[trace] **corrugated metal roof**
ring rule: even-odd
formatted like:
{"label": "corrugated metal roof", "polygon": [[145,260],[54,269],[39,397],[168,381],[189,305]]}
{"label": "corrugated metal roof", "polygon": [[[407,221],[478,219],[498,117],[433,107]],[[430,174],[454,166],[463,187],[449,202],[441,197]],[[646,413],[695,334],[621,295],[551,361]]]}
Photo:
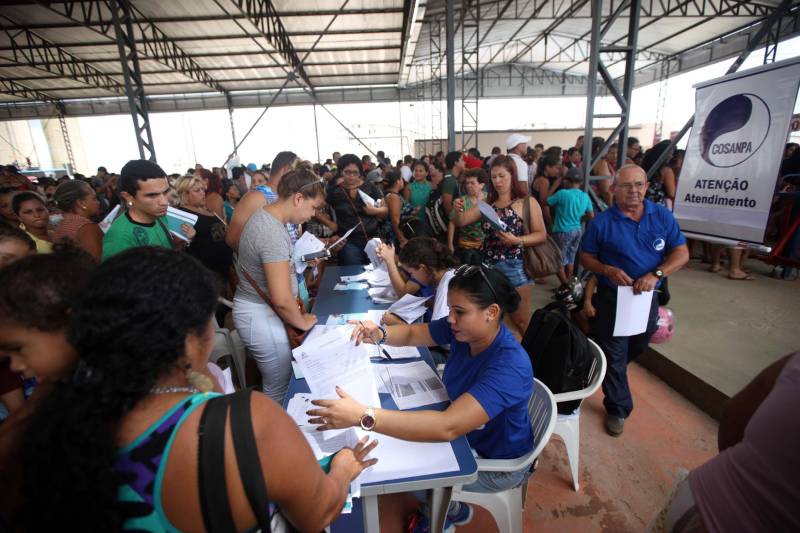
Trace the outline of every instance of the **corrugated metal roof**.
{"label": "corrugated metal roof", "polygon": [[[441,75],[445,76],[444,37],[445,0],[351,0],[342,8],[342,0],[274,0],[270,5],[275,9],[297,58],[304,60],[304,70],[314,88],[385,84],[405,85],[428,81],[432,72],[431,63],[438,64]],[[158,52],[146,45],[140,27],[134,23],[145,93],[149,95],[202,92],[270,90],[283,85],[292,57],[279,53],[252,20],[260,15],[243,11],[257,2],[202,0],[130,0],[134,19],[149,33],[154,26],[165,42]],[[0,8],[0,77],[56,99],[105,97],[119,94],[95,85],[80,74],[86,69],[121,87],[124,83],[113,26],[108,11],[95,12],[90,20],[84,20],[84,8],[101,4],[70,0],[45,4],[25,2]],[[485,0],[480,3],[480,68],[511,64],[584,76],[588,69],[585,59],[591,27],[589,0]],[[733,0],[642,0],[639,42],[641,67],[762,20],[780,0],[737,1]],[[474,31],[459,19],[457,25],[455,62],[458,73],[462,70],[461,39],[470,40]],[[607,32],[604,43],[609,44],[626,38],[627,20],[623,14]],[[411,12],[420,14],[413,31],[403,34],[404,21]],[[442,31],[436,39],[441,55],[432,56],[431,28]],[[17,101],[20,97],[0,93],[0,101]],[[406,50],[407,80],[399,61]],[[475,2],[467,1],[455,7],[473,10]],[[29,50],[26,31],[32,32],[35,46]],[[611,65],[612,75],[622,75],[621,65]],[[604,16],[620,2],[607,1]],[[156,57],[168,51],[181,57]],[[176,63],[195,68],[181,71]],[[414,35],[407,44],[405,35]]]}

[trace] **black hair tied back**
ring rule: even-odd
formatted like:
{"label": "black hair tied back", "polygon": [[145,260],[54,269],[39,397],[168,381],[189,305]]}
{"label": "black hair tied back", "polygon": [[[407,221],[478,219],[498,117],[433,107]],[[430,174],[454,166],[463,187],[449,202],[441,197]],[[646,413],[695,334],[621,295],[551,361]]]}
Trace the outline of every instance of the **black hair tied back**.
{"label": "black hair tied back", "polygon": [[[502,272],[490,266],[484,265],[478,266],[465,265],[463,273],[456,271],[456,275],[452,278],[448,286],[449,290],[458,290],[464,292],[479,308],[486,308],[495,303],[499,306],[502,314],[515,312],[520,304],[521,299],[514,286]],[[483,275],[478,270],[482,271]]]}

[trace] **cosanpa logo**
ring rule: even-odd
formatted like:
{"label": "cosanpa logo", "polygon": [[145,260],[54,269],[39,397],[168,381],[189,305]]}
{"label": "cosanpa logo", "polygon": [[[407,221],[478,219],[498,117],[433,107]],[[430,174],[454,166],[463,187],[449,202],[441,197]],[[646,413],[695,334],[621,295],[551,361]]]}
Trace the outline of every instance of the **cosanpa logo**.
{"label": "cosanpa logo", "polygon": [[760,97],[750,93],[744,93],[729,97],[714,107],[708,115],[701,129],[700,140],[701,157],[711,165],[720,168],[729,168],[740,164],[754,155],[765,141],[770,128],[771,118],[768,106]]}

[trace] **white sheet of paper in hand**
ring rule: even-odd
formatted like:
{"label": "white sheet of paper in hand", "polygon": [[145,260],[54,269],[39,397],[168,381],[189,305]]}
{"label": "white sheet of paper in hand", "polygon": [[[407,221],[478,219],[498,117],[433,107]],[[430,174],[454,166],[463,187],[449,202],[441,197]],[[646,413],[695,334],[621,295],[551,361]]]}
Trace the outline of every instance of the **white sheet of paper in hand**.
{"label": "white sheet of paper in hand", "polygon": [[98,225],[103,233],[107,233],[107,232],[111,225],[117,217],[121,207],[120,203],[118,205],[114,207]]}
{"label": "white sheet of paper in hand", "polygon": [[306,263],[301,260],[302,256],[323,250],[326,245],[315,236],[309,232],[304,232],[300,238],[295,243],[292,257],[297,273],[302,273],[306,267]]}
{"label": "white sheet of paper in hand", "polygon": [[408,323],[412,322],[424,314],[426,310],[424,303],[431,298],[429,297],[418,297],[410,294],[406,294],[401,298],[390,306],[387,311],[396,315]]}
{"label": "white sheet of paper in hand", "polygon": [[311,426],[316,428],[317,426],[309,422],[310,416],[305,413],[309,410],[315,407],[311,403],[311,395],[307,393],[296,393],[288,402],[286,410],[289,415],[295,422],[299,426]]}
{"label": "white sheet of paper in hand", "polygon": [[646,331],[653,295],[652,291],[634,295],[632,286],[619,286],[617,292],[616,316],[613,336],[618,336],[623,337],[637,335]]}
{"label": "white sheet of paper in hand", "polygon": [[491,225],[496,229],[502,231],[507,231],[507,225],[501,220],[499,218],[496,212],[492,206],[487,203],[483,201],[478,201],[477,206],[483,217],[488,220]]}
{"label": "white sheet of paper in hand", "polygon": [[365,204],[371,207],[374,207],[376,201],[370,196],[364,192],[360,189],[357,189],[358,193],[362,200]]}
{"label": "white sheet of paper in hand", "polygon": [[358,349],[350,338],[350,328],[337,328],[305,343],[291,352],[301,369],[314,399],[337,399],[336,386],[339,386],[362,405],[380,405],[376,386],[371,369],[369,355],[365,350]]}
{"label": "white sheet of paper in hand", "polygon": [[336,246],[342,240],[347,238],[357,227],[361,225],[361,222],[360,222],[348,230],[345,234],[334,242],[328,245],[327,248],[330,249]]}
{"label": "white sheet of paper in hand", "polygon": [[377,250],[378,246],[382,244],[382,241],[376,237],[369,240],[365,245],[364,250],[368,257],[371,263],[376,269],[379,268],[383,265],[383,261],[379,258],[377,254]]}

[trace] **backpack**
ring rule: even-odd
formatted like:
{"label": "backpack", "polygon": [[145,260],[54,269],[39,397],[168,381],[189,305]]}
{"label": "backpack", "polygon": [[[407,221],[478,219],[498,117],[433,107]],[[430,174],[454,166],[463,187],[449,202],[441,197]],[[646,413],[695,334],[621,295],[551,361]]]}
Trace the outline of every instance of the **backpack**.
{"label": "backpack", "polygon": [[432,191],[427,205],[425,209],[426,218],[430,232],[432,237],[440,237],[447,234],[449,218],[443,206],[441,197],[442,183],[440,183],[436,190]]}
{"label": "backpack", "polygon": [[[535,311],[521,343],[531,359],[535,377],[545,384],[554,394],[579,390],[588,386],[594,358],[588,339],[578,327],[571,320],[566,305],[561,302],[555,302]],[[580,400],[558,403],[558,413],[563,414],[570,414],[581,404]]]}

